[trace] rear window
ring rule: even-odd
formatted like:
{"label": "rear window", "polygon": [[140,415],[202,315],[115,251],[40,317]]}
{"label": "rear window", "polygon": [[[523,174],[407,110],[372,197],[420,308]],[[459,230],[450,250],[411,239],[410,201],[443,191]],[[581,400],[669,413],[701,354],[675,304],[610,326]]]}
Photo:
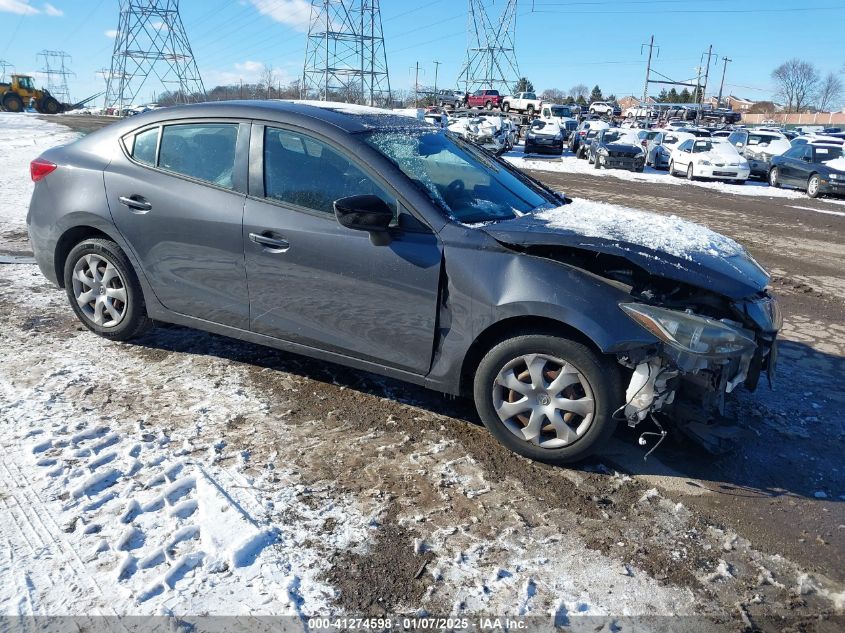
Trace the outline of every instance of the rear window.
{"label": "rear window", "polygon": [[238,128],[238,124],[222,123],[191,124],[168,125],[163,128],[159,157],[158,166],[169,171],[195,178],[229,189],[233,189],[233,176]]}
{"label": "rear window", "polygon": [[160,128],[156,127],[139,133],[135,135],[131,155],[136,161],[153,166],[155,163],[159,129]]}

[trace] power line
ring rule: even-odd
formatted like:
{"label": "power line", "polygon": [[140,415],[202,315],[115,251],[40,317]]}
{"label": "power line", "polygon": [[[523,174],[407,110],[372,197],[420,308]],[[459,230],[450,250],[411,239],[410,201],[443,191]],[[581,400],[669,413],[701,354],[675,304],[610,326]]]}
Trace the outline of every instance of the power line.
{"label": "power line", "polygon": [[480,88],[491,89],[499,88],[508,93],[514,92],[519,75],[515,46],[516,17],[518,4],[517,0],[506,0],[504,8],[495,23],[489,17],[483,0],[469,0],[468,11],[468,35],[467,58],[458,75],[458,83],[464,83],[466,93]]}

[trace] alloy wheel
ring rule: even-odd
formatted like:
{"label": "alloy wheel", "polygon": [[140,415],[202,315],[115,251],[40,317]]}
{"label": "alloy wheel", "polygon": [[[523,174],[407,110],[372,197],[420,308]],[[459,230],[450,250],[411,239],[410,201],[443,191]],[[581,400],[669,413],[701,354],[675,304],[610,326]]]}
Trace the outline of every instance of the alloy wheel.
{"label": "alloy wheel", "polygon": [[769,182],[770,186],[775,187],[779,187],[780,183],[779,182],[779,171],[777,167],[775,167],[770,171],[769,178]]}
{"label": "alloy wheel", "polygon": [[496,376],[491,393],[494,408],[501,422],[516,437],[542,448],[555,449],[571,445],[585,434],[592,424],[595,417],[596,407],[592,389],[585,377],[574,365],[564,359],[542,354],[527,354],[514,359],[506,364]]}
{"label": "alloy wheel", "polygon": [[126,286],[116,266],[103,257],[95,254],[85,254],[74,265],[72,280],[73,284],[73,294],[82,313],[94,324],[103,328],[113,328],[120,324],[127,312],[127,291]]}
{"label": "alloy wheel", "polygon": [[809,180],[808,185],[807,192],[811,197],[815,197],[818,195],[820,183],[819,182],[818,176],[812,176]]}

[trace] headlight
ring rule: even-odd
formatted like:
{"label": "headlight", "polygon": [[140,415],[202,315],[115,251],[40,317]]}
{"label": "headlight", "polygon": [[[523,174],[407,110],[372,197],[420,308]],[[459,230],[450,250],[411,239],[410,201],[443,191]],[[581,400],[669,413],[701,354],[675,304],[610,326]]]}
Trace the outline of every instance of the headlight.
{"label": "headlight", "polygon": [[716,358],[731,356],[754,349],[756,344],[751,333],[711,318],[639,303],[620,304],[621,309],[631,318],[662,341],[674,348],[683,352]]}
{"label": "headlight", "polygon": [[696,164],[710,166],[711,164],[712,163],[708,160],[704,159],[699,159]]}
{"label": "headlight", "polygon": [[607,156],[608,154],[608,150],[604,148],[599,148],[598,151],[598,153],[604,156]]}
{"label": "headlight", "polygon": [[836,180],[845,179],[845,174],[830,173],[830,177],[831,179]]}

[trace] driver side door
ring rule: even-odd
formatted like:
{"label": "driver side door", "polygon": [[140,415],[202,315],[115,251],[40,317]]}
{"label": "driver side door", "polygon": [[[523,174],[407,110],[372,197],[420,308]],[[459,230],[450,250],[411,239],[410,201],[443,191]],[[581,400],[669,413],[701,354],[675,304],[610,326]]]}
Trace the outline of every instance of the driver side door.
{"label": "driver side door", "polygon": [[[250,149],[250,193],[245,206],[243,227],[252,332],[422,375],[430,368],[435,333],[442,255],[442,247],[435,233],[410,213],[389,186],[363,164],[327,140],[282,126],[253,124]],[[345,228],[337,222],[332,206],[335,199],[362,194],[377,194],[396,211],[389,245],[374,246],[368,233]]]}

